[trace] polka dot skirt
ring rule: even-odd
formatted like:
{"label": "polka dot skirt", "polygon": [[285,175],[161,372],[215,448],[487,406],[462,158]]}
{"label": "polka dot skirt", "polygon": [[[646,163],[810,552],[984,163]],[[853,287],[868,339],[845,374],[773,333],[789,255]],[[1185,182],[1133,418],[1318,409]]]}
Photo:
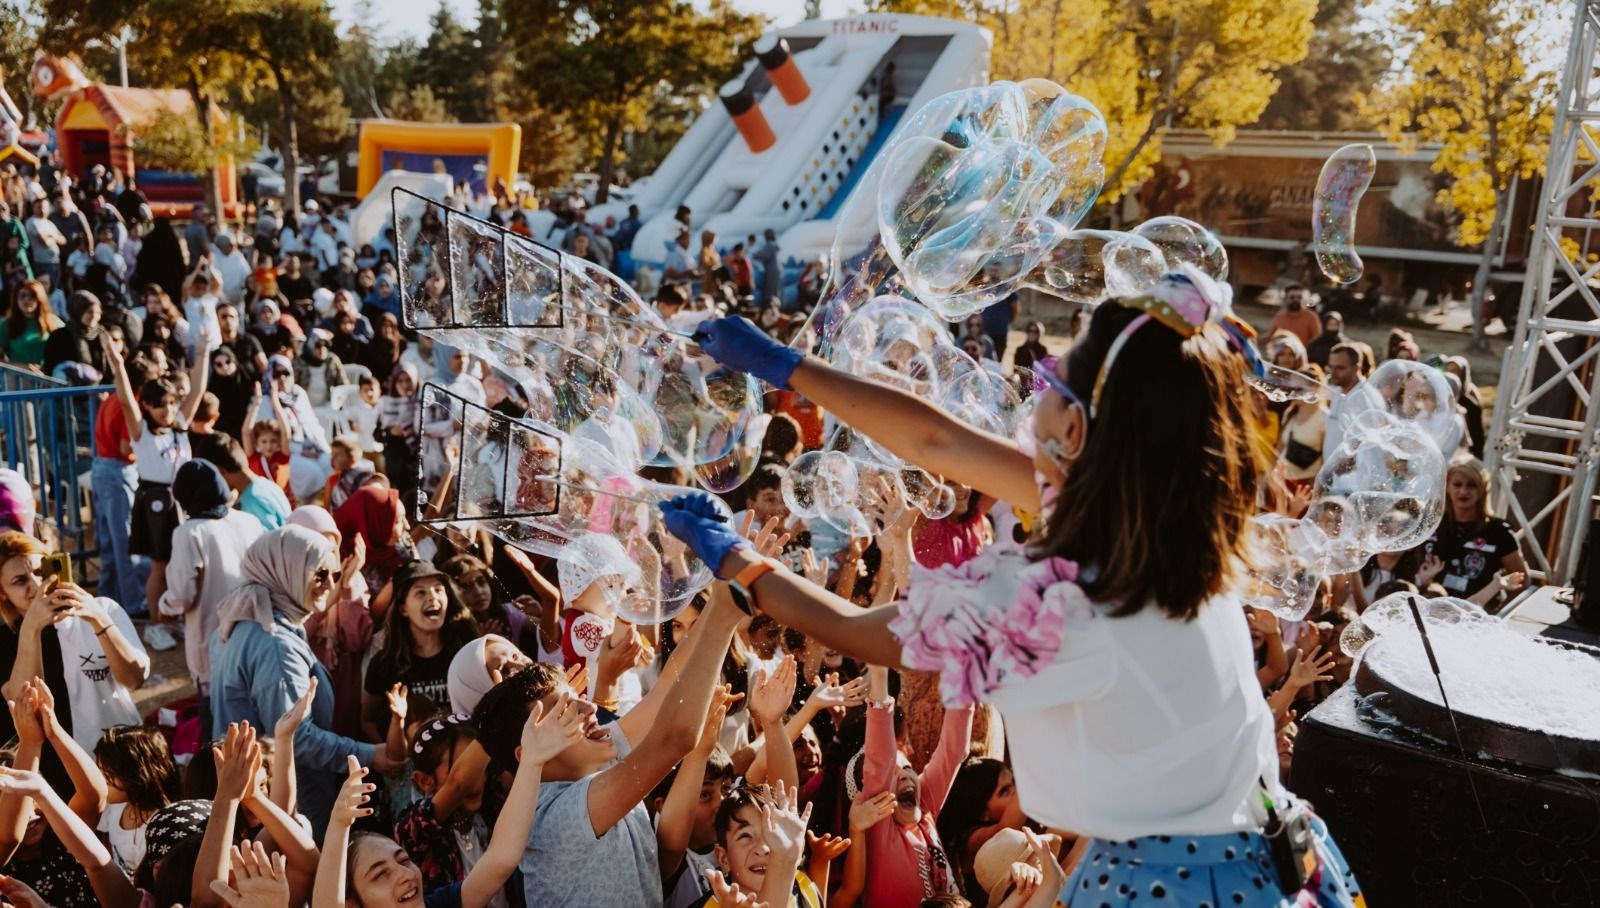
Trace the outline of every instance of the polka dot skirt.
{"label": "polka dot skirt", "polygon": [[1363,905],[1355,878],[1320,819],[1315,819],[1319,868],[1306,888],[1290,894],[1279,890],[1267,840],[1260,832],[1197,836],[1153,836],[1120,842],[1094,841],[1062,891],[1058,904],[1070,908],[1259,908],[1337,908]]}

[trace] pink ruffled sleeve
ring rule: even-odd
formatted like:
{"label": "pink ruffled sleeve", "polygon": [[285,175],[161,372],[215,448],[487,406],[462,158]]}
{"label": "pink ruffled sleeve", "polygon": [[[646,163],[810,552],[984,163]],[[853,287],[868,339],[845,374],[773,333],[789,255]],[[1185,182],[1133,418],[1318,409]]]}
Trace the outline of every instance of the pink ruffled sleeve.
{"label": "pink ruffled sleeve", "polygon": [[1077,565],[1058,557],[1031,563],[1019,548],[996,545],[962,566],[948,566],[930,570],[914,568],[907,595],[890,627],[902,646],[902,660],[907,667],[940,674],[940,696],[947,707],[959,708],[979,702],[1006,684],[1029,678],[1051,662],[1061,647],[1062,635],[1069,622],[1086,620],[1092,616],[1089,600],[1076,583]]}

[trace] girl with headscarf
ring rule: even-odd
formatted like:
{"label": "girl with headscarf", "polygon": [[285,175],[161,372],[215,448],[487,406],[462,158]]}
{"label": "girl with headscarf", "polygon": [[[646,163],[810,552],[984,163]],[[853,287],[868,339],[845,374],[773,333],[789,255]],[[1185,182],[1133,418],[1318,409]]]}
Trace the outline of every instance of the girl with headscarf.
{"label": "girl with headscarf", "polygon": [[251,380],[239,362],[233,350],[226,346],[220,346],[211,353],[211,370],[206,390],[216,396],[219,406],[216,430],[244,442],[243,428],[254,395],[258,393],[259,384]]}
{"label": "girl with headscarf", "polygon": [[447,675],[449,706],[451,714],[471,714],[484,695],[507,676],[533,663],[524,652],[505,637],[489,634],[473,640],[459,650],[451,661]]}
{"label": "girl with headscarf", "polygon": [[372,324],[377,325],[380,319],[386,314],[398,319],[401,315],[400,301],[393,278],[387,271],[381,271],[376,274],[372,292],[363,299],[362,313]]}
{"label": "girl with headscarf", "polygon": [[315,656],[304,628],[306,618],[329,608],[339,584],[340,567],[333,542],[317,532],[301,526],[286,526],[260,537],[246,552],[242,562],[243,585],[219,604],[219,626],[211,644],[213,735],[220,735],[230,722],[249,721],[254,728],[270,729],[315,682],[316,686],[309,714],[295,734],[293,758],[299,782],[300,806],[319,837],[327,822],[350,755],[380,772],[393,772],[404,764],[383,745],[366,744],[331,732],[335,697],[330,676]]}
{"label": "girl with headscarf", "polygon": [[[360,735],[360,717],[363,658],[373,640],[373,622],[369,606],[370,590],[362,573],[366,550],[365,541],[358,536],[347,553],[342,554],[340,586],[332,609],[308,618],[305,627],[313,650],[330,675],[334,698],[333,729],[336,733],[353,737]],[[288,519],[288,524],[304,527],[318,533],[343,550],[344,535],[329,512],[320,506],[306,505],[296,509]]]}
{"label": "girl with headscarf", "polygon": [[92,367],[103,377],[108,371],[101,336],[101,307],[99,299],[87,291],[75,291],[68,302],[68,321],[64,330],[54,331],[46,341],[44,349],[44,370],[51,374],[59,364],[70,362],[81,363]]}
{"label": "girl with headscarf", "polygon": [[1485,436],[1483,417],[1484,410],[1479,390],[1472,380],[1470,362],[1464,356],[1451,356],[1446,358],[1444,367],[1447,373],[1455,375],[1461,384],[1456,402],[1462,407],[1468,443],[1472,456],[1481,460],[1484,456]]}
{"label": "girl with headscarf", "polygon": [[401,332],[397,316],[384,311],[377,319],[374,337],[365,344],[357,361],[381,380],[391,375],[407,348],[407,342]]}
{"label": "girl with headscarf", "polygon": [[355,553],[358,539],[365,544],[365,577],[371,589],[381,590],[401,566],[413,556],[405,529],[400,493],[393,489],[374,483],[358,488],[332,515],[341,537],[341,557],[349,558]]}

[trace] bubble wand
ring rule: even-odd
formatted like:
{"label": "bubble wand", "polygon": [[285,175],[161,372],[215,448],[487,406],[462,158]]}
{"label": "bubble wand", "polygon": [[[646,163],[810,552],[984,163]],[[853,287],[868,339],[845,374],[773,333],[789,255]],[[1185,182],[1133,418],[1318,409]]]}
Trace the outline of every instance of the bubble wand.
{"label": "bubble wand", "polygon": [[[1411,594],[1406,598],[1412,615],[1417,627],[1446,712],[1450,722],[1458,749],[1464,761],[1468,759],[1455,714],[1450,704],[1442,680],[1442,673],[1423,619],[1419,609],[1417,596]],[[1486,833],[1491,832],[1469,763],[1466,773],[1473,799]]]}

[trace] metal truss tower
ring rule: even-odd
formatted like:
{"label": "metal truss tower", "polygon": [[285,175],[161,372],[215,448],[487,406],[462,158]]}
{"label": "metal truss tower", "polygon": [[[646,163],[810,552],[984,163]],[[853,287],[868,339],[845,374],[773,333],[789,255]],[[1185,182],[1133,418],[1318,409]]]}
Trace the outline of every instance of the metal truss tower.
{"label": "metal truss tower", "polygon": [[[1513,344],[1506,352],[1490,438],[1491,505],[1513,524],[1531,568],[1545,572],[1550,583],[1568,585],[1576,574],[1593,511],[1600,452],[1600,264],[1587,254],[1600,249],[1600,207],[1595,198],[1600,171],[1600,0],[1576,0],[1572,35],[1556,105],[1553,133]],[[1575,263],[1562,250],[1563,239],[1583,252]]]}

